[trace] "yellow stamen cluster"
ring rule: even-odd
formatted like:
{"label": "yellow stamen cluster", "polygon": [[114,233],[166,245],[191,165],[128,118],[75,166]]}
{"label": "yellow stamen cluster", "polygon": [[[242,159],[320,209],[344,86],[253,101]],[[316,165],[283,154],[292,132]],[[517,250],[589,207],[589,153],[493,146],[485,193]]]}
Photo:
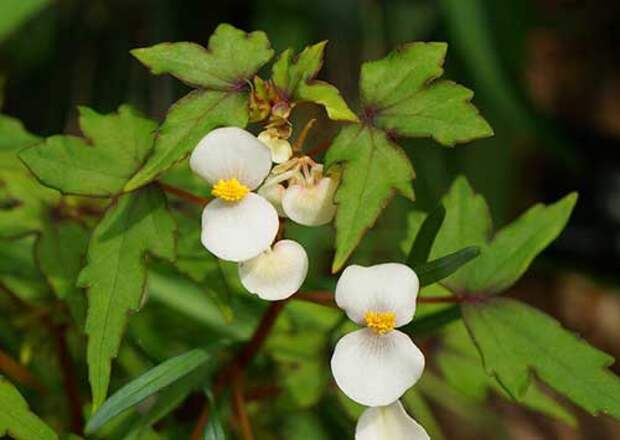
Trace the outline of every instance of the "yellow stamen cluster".
{"label": "yellow stamen cluster", "polygon": [[392,331],[395,327],[396,322],[396,318],[395,313],[391,312],[383,312],[369,311],[365,313],[364,317],[367,327],[377,334],[383,335]]}
{"label": "yellow stamen cluster", "polygon": [[233,202],[238,201],[244,198],[249,191],[249,188],[239,182],[235,177],[231,179],[220,179],[213,187],[212,191],[212,195],[221,199],[228,202]]}

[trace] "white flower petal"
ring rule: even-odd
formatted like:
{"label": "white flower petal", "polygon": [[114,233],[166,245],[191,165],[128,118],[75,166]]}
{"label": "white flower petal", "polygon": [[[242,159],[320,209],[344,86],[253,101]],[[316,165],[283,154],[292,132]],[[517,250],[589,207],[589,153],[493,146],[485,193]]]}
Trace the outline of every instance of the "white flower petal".
{"label": "white flower petal", "polygon": [[360,417],[357,423],[355,435],[355,440],[430,440],[429,436],[423,427],[415,421],[412,417],[408,415],[400,401],[397,401],[388,406],[368,408]]}
{"label": "white flower petal", "polygon": [[315,185],[292,185],[287,188],[282,200],[283,209],[287,216],[297,223],[308,226],[316,226],[328,223],[333,219],[336,211],[336,207],[333,201],[334,194],[337,188],[337,182],[333,179],[329,177],[324,177],[318,181]]}
{"label": "white flower petal", "polygon": [[415,384],[422,374],[425,363],[424,356],[407,335],[402,332],[395,330],[383,335],[378,335],[367,329],[362,329],[348,334],[341,338],[336,345],[331,361],[332,374],[339,388],[351,399],[363,405],[370,406],[383,406],[388,405],[399,399],[409,388]]}
{"label": "white flower petal", "polygon": [[277,183],[275,184],[270,184],[266,183],[260,187],[257,193],[267,199],[274,207],[278,213],[279,217],[287,217],[282,208],[282,198],[286,188],[282,185]]}
{"label": "white flower petal", "polygon": [[237,262],[249,260],[269,248],[277,233],[279,225],[278,215],[274,207],[262,197],[253,193],[248,193],[240,202],[228,202],[216,199],[207,204],[202,215],[202,243],[208,250],[220,259]]}
{"label": "white flower petal", "polygon": [[405,325],[411,321],[415,313],[417,296],[419,288],[419,280],[414,271],[406,265],[397,263],[386,263],[367,267],[352,265],[347,267],[343,272],[336,286],[335,299],[339,307],[344,310],[351,320],[361,325],[365,325],[364,318],[365,313],[369,311],[386,312],[393,312],[396,316],[396,328]]}
{"label": "white flower petal", "polygon": [[261,132],[258,136],[258,140],[264,143],[271,151],[272,157],[272,161],[277,164],[283,163],[287,161],[291,158],[292,154],[292,148],[290,143],[285,139],[280,138],[274,135],[268,130]]}
{"label": "white flower petal", "polygon": [[290,240],[281,240],[274,244],[272,250],[268,250],[250,260],[239,264],[239,273],[241,282],[247,290],[265,300],[273,301],[286,299],[298,291],[305,279],[308,271],[308,257],[304,248],[297,242]]}
{"label": "white flower petal", "polygon": [[252,134],[242,129],[235,127],[224,127],[212,130],[200,141],[193,151],[190,158],[190,166],[193,171],[213,185],[221,179],[225,180],[235,178],[251,190],[257,188],[269,173],[271,166],[271,151]]}

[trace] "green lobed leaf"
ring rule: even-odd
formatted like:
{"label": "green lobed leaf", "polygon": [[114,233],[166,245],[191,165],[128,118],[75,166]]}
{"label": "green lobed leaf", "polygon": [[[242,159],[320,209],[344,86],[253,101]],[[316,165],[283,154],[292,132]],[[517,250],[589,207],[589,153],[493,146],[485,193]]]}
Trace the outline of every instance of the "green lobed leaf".
{"label": "green lobed leaf", "polygon": [[52,2],[49,0],[3,0],[0,4],[0,43],[8,36],[27,20],[28,20]]}
{"label": "green lobed leaf", "polygon": [[125,191],[131,191],[150,182],[163,172],[188,155],[200,140],[204,136],[211,130],[220,126],[231,126],[246,127],[248,119],[247,95],[233,92],[202,90],[197,90],[190,93],[178,101],[170,108],[165,120],[159,130],[152,154],[137,173],[125,185]]}
{"label": "green lobed leaf", "polygon": [[[488,375],[484,369],[480,356],[463,323],[459,321],[446,328],[443,334],[442,344],[436,355],[437,364],[446,382],[452,387],[471,399],[479,403],[484,403],[491,391],[495,391],[501,396],[509,400],[514,401],[505,391],[494,377]],[[567,409],[543,392],[537,382],[532,382],[519,403],[524,406],[564,422],[571,426],[575,426],[577,422],[574,416]]]}
{"label": "green lobed leaf", "polygon": [[58,437],[55,432],[33,413],[29,409],[26,401],[14,386],[5,379],[0,376],[0,436],[9,435],[18,440],[40,440],[57,439]]}
{"label": "green lobed leaf", "polygon": [[77,323],[82,326],[84,322],[86,311],[86,297],[82,289],[77,287],[77,280],[85,258],[88,245],[89,233],[83,226],[75,222],[67,221],[48,222],[43,229],[35,244],[35,254],[38,265],[57,298],[67,303],[72,315]]}
{"label": "green lobed leaf", "polygon": [[565,329],[554,319],[542,312],[515,300],[495,297],[476,304],[467,304],[462,307],[465,323],[481,355],[487,372],[495,376],[506,391],[516,400],[523,400],[533,373],[543,382],[592,414],[606,413],[620,420],[620,379],[606,368],[615,362],[612,357],[598,350]]}
{"label": "green lobed leaf", "polygon": [[411,182],[415,175],[413,168],[407,156],[398,145],[389,140],[385,132],[372,127],[354,124],[343,128],[334,140],[326,156],[326,165],[331,166],[337,163],[344,163],[343,179],[335,197],[338,208],[335,219],[336,233],[336,252],[332,266],[334,272],[339,270],[358,244],[364,234],[376,221],[379,215],[396,191],[413,201],[414,195]]}
{"label": "green lobed leaf", "polygon": [[197,44],[188,42],[168,43],[163,43],[150,47],[131,50],[132,54],[155,74],[170,74],[192,86],[214,90],[229,91],[237,89],[241,86],[245,86],[245,81],[251,79],[258,70],[272,58],[274,53],[266,34],[260,31],[247,33],[228,24],[220,24],[210,38],[207,49]]}
{"label": "green lobed leaf", "polygon": [[464,177],[458,177],[443,200],[447,211],[446,218],[437,236],[430,256],[435,258],[465,246],[479,246],[482,256],[441,282],[456,291],[473,292],[497,293],[507,289],[522,276],[536,256],[546,248],[563,230],[574,208],[577,198],[575,193],[570,194],[554,204],[546,206],[541,204],[532,207],[516,220],[496,233],[492,239],[492,223],[488,207],[483,197],[475,193]]}
{"label": "green lobed leaf", "polygon": [[427,43],[417,42],[402,46],[381,60],[365,63],[362,67],[360,82],[362,101],[367,116],[377,126],[403,136],[416,137],[431,137],[441,144],[451,146],[455,144],[493,135],[492,129],[470,102],[473,97],[472,91],[451,81],[433,81],[443,75],[443,65],[447,49],[446,43]]}
{"label": "green lobed leaf", "polygon": [[88,422],[84,432],[91,434],[95,432],[108,421],[117,415],[184,377],[209,360],[210,356],[204,350],[196,349],[167,360],[146,372],[120,389],[106,401]]}
{"label": "green lobed leaf", "polygon": [[470,283],[472,291],[500,292],[507,289],[519,279],[527,269],[535,257],[547,247],[562,232],[568,221],[577,201],[577,193],[571,193],[559,201],[549,206],[538,204],[529,209],[517,219],[497,233],[476,264],[476,276]]}
{"label": "green lobed leaf", "polygon": [[91,196],[112,196],[122,191],[125,184],[141,165],[151,150],[156,128],[155,122],[142,116],[130,107],[125,105],[119,108],[117,113],[102,115],[85,107],[80,107],[80,128],[93,145],[78,137],[58,135],[47,138],[43,143],[26,149],[20,153],[20,157],[42,184],[60,191],[65,194],[73,194]]}
{"label": "green lobed leaf", "polygon": [[143,296],[146,279],[145,254],[149,253],[168,260],[174,259],[174,242],[175,228],[174,221],[167,210],[165,197],[162,191],[153,185],[139,191],[121,196],[108,210],[94,231],[89,245],[87,263],[79,278],[79,285],[88,288],[88,297],[89,301],[86,328],[88,338],[87,358],[89,369],[89,377],[93,394],[93,411],[97,410],[105,400],[110,378],[111,361],[117,354],[126,322],[128,312],[138,310]]}
{"label": "green lobed leaf", "polygon": [[282,53],[272,67],[272,78],[278,92],[285,101],[307,101],[316,103],[324,106],[329,117],[334,120],[351,121],[355,122],[359,119],[349,108],[336,87],[332,85],[315,79],[323,64],[325,47],[328,42],[324,41],[307,47],[293,59],[293,49],[288,49]]}
{"label": "green lobed leaf", "polygon": [[257,71],[273,57],[273,51],[264,32],[253,32],[248,34],[227,24],[220,24],[209,40],[209,45],[207,49],[192,43],[164,43],[148,48],[136,49],[131,53],[156,74],[168,73],[198,88],[177,102],[169,111],[159,131],[152,154],[141,168],[125,186],[125,190],[131,191],[150,182],[163,172],[188,155],[202,137],[217,126],[233,126],[246,127],[248,120],[248,95],[246,91],[246,82],[252,78]]}

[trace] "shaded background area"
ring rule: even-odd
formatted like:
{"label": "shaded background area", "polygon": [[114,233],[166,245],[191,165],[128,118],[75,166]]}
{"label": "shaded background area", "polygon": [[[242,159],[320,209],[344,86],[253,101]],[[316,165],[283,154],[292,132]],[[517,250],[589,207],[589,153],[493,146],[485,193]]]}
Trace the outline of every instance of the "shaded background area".
{"label": "shaded background area", "polygon": [[[128,54],[130,49],[166,41],[194,41],[204,45],[217,24],[224,21],[247,30],[260,29],[267,32],[277,52],[291,45],[298,50],[313,42],[329,39],[326,63],[320,76],[338,86],[352,106],[357,109],[357,79],[361,62],[381,57],[397,44],[416,40],[449,42],[446,76],[476,90],[475,103],[495,129],[496,137],[448,150],[423,139],[404,142],[418,175],[414,184],[420,208],[432,209],[456,175],[464,173],[489,202],[497,227],[506,223],[527,206],[537,201],[550,202],[571,191],[579,190],[580,202],[566,232],[538,261],[528,277],[515,288],[514,294],[548,311],[597,346],[620,359],[620,298],[617,293],[620,245],[620,3],[616,1],[556,0],[273,0],[234,1],[160,0],[59,0],[42,10],[0,45],[0,79],[6,78],[1,101],[3,112],[21,119],[29,130],[40,135],[77,132],[76,105],[87,105],[102,113],[112,111],[124,101],[161,120],[169,105],[188,91],[176,80],[153,76]],[[581,415],[582,425],[578,431],[496,400],[490,404],[515,438],[620,439],[619,423]],[[397,199],[364,243],[364,250],[380,260],[394,254],[392,247],[403,236],[403,205]],[[480,432],[462,427],[468,422],[449,410],[437,408],[448,438],[481,438]],[[331,137],[332,130],[312,134],[317,144]]]}

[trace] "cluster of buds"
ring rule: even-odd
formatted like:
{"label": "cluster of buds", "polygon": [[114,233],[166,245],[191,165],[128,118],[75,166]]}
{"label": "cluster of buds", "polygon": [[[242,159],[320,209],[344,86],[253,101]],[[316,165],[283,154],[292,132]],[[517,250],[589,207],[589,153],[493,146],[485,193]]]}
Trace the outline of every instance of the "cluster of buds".
{"label": "cluster of buds", "polygon": [[252,84],[252,92],[250,97],[249,110],[251,122],[261,122],[266,129],[257,135],[259,140],[269,147],[272,152],[272,160],[276,163],[284,163],[291,157],[293,153],[291,145],[288,140],[291,136],[292,132],[292,125],[289,120],[292,109],[294,105],[282,99],[273,85],[270,81],[265,81],[259,77],[255,77]]}

